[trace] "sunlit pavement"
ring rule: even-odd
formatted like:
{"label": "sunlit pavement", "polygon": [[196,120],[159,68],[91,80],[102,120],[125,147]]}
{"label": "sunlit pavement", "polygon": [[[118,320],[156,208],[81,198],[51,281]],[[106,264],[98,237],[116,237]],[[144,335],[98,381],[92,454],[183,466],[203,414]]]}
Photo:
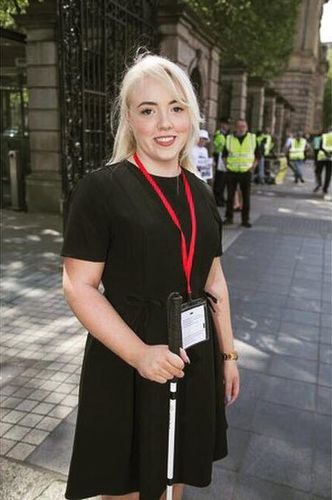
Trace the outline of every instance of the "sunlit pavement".
{"label": "sunlit pavement", "polygon": [[[282,186],[253,186],[251,229],[241,228],[239,214],[234,225],[224,230],[223,266],[229,285],[236,345],[240,355],[241,395],[237,403],[227,410],[229,426],[229,457],[215,464],[212,485],[204,489],[187,488],[185,499],[238,500],[311,500],[330,497],[331,337],[331,225],[332,202],[324,201],[321,194],[312,194],[313,180],[312,169],[307,167],[307,183],[296,186],[289,175]],[[5,210],[2,217],[4,224],[2,255],[2,295],[1,446],[4,480],[2,496],[5,500],[62,499],[73,436],[79,374],[85,337],[84,331],[65,304],[61,287],[61,217],[20,213]]]}

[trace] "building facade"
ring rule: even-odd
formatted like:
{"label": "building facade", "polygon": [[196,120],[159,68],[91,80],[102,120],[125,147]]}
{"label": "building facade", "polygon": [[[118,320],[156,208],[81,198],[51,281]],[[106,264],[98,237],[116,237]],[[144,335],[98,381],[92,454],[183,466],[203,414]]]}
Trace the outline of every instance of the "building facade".
{"label": "building facade", "polygon": [[226,116],[232,120],[246,118],[252,131],[268,127],[276,137],[280,149],[287,130],[312,130],[320,128],[325,77],[327,70],[324,50],[319,41],[319,26],[324,0],[302,0],[294,41],[294,50],[290,58],[286,72],[272,81],[253,78],[241,67],[223,66],[216,40],[183,0],[133,0],[122,4],[115,0],[96,2],[89,0],[31,0],[25,14],[15,16],[16,22],[25,31],[26,83],[29,97],[28,114],[30,157],[29,173],[25,178],[26,204],[29,211],[42,211],[66,214],[68,195],[79,178],[99,166],[110,157],[112,148],[111,113],[123,70],[132,58],[137,47],[142,46],[165,55],[178,64],[187,72],[195,86],[206,128],[213,135],[220,116]]}
{"label": "building facade", "polygon": [[245,118],[248,122],[250,129],[254,132],[268,127],[276,137],[279,150],[287,133],[299,130],[308,133],[319,132],[322,123],[323,97],[328,66],[326,58],[326,47],[320,43],[319,32],[323,5],[327,0],[303,0],[299,8],[294,40],[294,48],[288,62],[286,70],[279,76],[271,81],[251,77],[244,68],[221,65],[219,87],[219,115],[228,117],[233,121],[239,118]]}
{"label": "building facade", "polygon": [[294,50],[290,57],[286,71],[279,77],[273,81],[274,88],[288,100],[295,110],[292,116],[290,127],[293,130],[300,130],[312,132],[320,129],[322,121],[322,109],[324,89],[327,71],[326,51],[324,46],[320,43],[319,32],[323,6],[326,0],[302,0],[298,16],[296,31],[294,38]]}
{"label": "building facade", "polygon": [[29,130],[31,161],[31,172],[25,179],[28,211],[45,211],[66,214],[68,196],[79,178],[107,161],[111,155],[113,137],[110,125],[113,105],[118,92],[118,85],[123,71],[135,54],[137,47],[144,47],[167,56],[182,67],[192,79],[201,105],[202,114],[210,130],[215,130],[217,117],[219,70],[219,53],[215,41],[204,30],[201,23],[184,2],[144,0],[129,2],[122,5],[115,1],[94,2],[87,0],[46,0],[42,2],[31,0],[26,14],[15,16],[16,22],[27,33],[26,44],[27,85],[29,93]]}

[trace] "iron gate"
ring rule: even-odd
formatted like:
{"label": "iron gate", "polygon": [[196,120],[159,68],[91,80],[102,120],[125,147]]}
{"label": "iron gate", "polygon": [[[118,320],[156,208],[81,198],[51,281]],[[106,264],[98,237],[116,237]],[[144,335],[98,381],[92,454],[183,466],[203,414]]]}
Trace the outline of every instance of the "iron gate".
{"label": "iron gate", "polygon": [[111,155],[113,140],[110,127],[112,104],[117,93],[119,81],[126,65],[134,55],[137,47],[143,46],[153,50],[156,46],[156,0],[131,0],[123,2],[112,0],[58,0],[59,24],[59,60],[61,97],[62,165],[63,213],[66,218],[68,196],[79,178],[88,172],[101,166]]}

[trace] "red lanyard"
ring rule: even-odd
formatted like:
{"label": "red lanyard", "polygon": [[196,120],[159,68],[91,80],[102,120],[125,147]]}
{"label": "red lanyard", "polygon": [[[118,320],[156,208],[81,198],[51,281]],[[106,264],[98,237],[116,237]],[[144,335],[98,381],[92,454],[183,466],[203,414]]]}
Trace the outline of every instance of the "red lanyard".
{"label": "red lanyard", "polygon": [[138,157],[136,152],[133,157],[137,165],[154,190],[158,195],[169,214],[172,220],[179,230],[180,231],[181,239],[182,264],[187,283],[187,290],[189,298],[191,298],[191,286],[190,282],[196,241],[197,226],[195,210],[191,189],[185,176],[181,171],[181,175],[184,184],[186,197],[190,209],[191,225],[191,236],[189,248],[189,254],[187,251],[187,247],[185,237],[179,220],[173,208],[168,201],[157,184]]}

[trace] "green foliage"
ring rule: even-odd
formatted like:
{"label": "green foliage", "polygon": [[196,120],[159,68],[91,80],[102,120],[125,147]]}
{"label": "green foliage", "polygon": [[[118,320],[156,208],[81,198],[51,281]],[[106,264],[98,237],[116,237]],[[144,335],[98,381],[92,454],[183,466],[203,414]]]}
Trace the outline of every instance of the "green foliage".
{"label": "green foliage", "polygon": [[329,69],[326,82],[324,94],[323,109],[323,126],[325,130],[332,125],[332,46],[328,50],[328,55]]}
{"label": "green foliage", "polygon": [[332,79],[332,45],[328,48],[327,53],[327,59],[329,66],[327,76],[328,78]]}
{"label": "green foliage", "polygon": [[270,78],[281,72],[285,67],[292,49],[298,10],[301,0],[281,0],[270,2],[264,0],[185,0],[193,9],[208,27],[210,32],[214,34],[219,41],[219,45],[224,51],[223,62],[246,67],[250,75]]}
{"label": "green foliage", "polygon": [[11,15],[14,14],[24,13],[29,2],[29,0],[0,0],[0,26],[6,28],[15,28],[15,22]]}

